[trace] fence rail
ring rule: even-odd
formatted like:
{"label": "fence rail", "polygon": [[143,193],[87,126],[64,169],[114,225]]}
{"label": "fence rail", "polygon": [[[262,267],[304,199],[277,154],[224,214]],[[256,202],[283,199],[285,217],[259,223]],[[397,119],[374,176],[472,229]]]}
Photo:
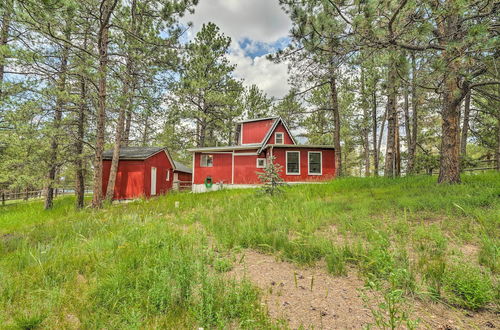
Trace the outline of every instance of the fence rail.
{"label": "fence rail", "polygon": [[[40,199],[46,196],[46,190],[37,190],[15,191],[0,191],[0,205],[4,206],[18,203],[32,199]],[[75,192],[74,188],[61,187],[57,188],[54,188],[54,198],[59,196],[66,195],[74,194]],[[92,191],[91,190],[90,187],[86,187],[85,192],[86,194]]]}

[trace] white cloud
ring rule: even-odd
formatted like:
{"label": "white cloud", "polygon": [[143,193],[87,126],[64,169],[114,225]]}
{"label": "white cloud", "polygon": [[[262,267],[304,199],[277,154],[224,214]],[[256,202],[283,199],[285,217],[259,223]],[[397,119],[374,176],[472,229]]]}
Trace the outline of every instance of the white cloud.
{"label": "white cloud", "polygon": [[186,16],[185,20],[193,22],[193,28],[192,33],[196,33],[200,30],[203,23],[212,22],[219,26],[224,33],[236,41],[246,38],[270,43],[275,41],[280,38],[287,36],[291,26],[291,22],[289,18],[279,6],[278,0],[200,0],[194,14]]}
{"label": "white cloud", "polygon": [[[189,40],[199,31],[204,23],[212,22],[219,26],[222,33],[232,38],[231,52],[228,57],[232,63],[237,65],[235,76],[244,80],[245,85],[255,84],[270,96],[283,97],[289,89],[287,67],[285,63],[275,64],[266,59],[265,55],[252,57],[248,54],[255,53],[260,47],[261,53],[275,51],[274,44],[288,36],[291,26],[291,22],[288,16],[282,11],[277,0],[200,0],[194,14],[185,17],[185,22],[193,22],[193,27],[188,33]],[[238,44],[244,40],[251,41],[245,45],[245,51]]]}
{"label": "white cloud", "polygon": [[252,59],[252,58],[244,55],[244,51],[240,47],[232,49],[232,50],[228,57],[232,63],[236,64],[235,76],[239,78],[243,78],[245,85],[249,86],[254,84],[266,92],[270,96],[281,98],[288,92],[289,88],[287,81],[288,77],[287,64],[285,63],[276,64],[266,59],[265,56],[258,56]]}

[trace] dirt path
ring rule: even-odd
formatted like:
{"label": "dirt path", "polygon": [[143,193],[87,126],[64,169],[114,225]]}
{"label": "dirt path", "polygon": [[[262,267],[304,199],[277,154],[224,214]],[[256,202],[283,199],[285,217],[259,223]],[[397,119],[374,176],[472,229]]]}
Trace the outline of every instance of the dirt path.
{"label": "dirt path", "polygon": [[[274,256],[266,255],[251,251],[245,251],[241,263],[237,263],[229,275],[240,279],[247,278],[263,291],[263,302],[267,305],[271,318],[286,320],[292,329],[296,329],[300,327],[319,329],[359,329],[374,322],[371,311],[366,307],[361,296],[360,289],[364,287],[364,282],[359,279],[354,270],[346,277],[334,277],[327,273],[323,264],[312,268],[301,268],[291,263],[278,261]],[[415,300],[411,302],[412,319],[420,318],[419,327],[431,329],[472,329],[477,328],[488,329],[500,326],[499,316],[491,312],[469,313],[449,308],[443,305]],[[377,296],[372,293],[369,297],[373,298]]]}

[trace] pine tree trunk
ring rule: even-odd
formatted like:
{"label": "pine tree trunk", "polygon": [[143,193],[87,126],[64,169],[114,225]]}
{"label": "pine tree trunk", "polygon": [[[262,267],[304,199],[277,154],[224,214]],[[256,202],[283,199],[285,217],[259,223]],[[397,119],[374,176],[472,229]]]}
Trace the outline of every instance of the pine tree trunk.
{"label": "pine tree trunk", "polygon": [[[8,41],[10,27],[11,17],[11,10],[10,6],[12,5],[12,1],[6,1],[5,7],[6,7],[2,17],[2,24],[0,32],[0,49],[3,49],[7,45]],[[3,97],[3,85],[5,69],[5,58],[0,52],[0,101]]]}
{"label": "pine tree trunk", "polygon": [[397,137],[398,133],[396,99],[397,91],[396,85],[397,69],[392,61],[391,61],[387,79],[387,118],[388,124],[387,141],[384,176],[389,177],[394,177],[399,175],[398,170],[397,158],[398,158],[398,144]]}
{"label": "pine tree trunk", "polygon": [[464,105],[463,124],[461,134],[461,144],[460,142],[461,150],[461,158],[462,158],[466,157],[467,151],[467,142],[469,127],[470,108],[471,96],[471,91],[468,92],[465,98]]}
{"label": "pine tree trunk", "polygon": [[[110,170],[110,174],[107,187],[106,196],[106,201],[112,201],[114,194],[115,185],[119,162],[120,148],[122,144],[122,139],[124,128],[126,113],[131,100],[130,87],[134,70],[134,65],[132,49],[130,48],[127,55],[126,62],[126,67],[122,92],[122,100],[119,111],[119,116],[116,128],[115,139],[112,160]],[[132,33],[136,34],[136,9],[137,1],[133,0],[131,4],[131,21],[130,21]]]}
{"label": "pine tree trunk", "polygon": [[149,122],[149,116],[146,114],[144,125],[144,128],[142,136],[142,146],[146,146],[147,145],[149,130],[148,132]]}
{"label": "pine tree trunk", "polygon": [[205,119],[202,119],[198,128],[199,128],[198,137],[198,142],[197,146],[200,147],[204,147],[205,145],[207,124]]}
{"label": "pine tree trunk", "polygon": [[85,179],[85,172],[83,159],[84,139],[85,130],[86,99],[87,95],[85,78],[81,76],[80,81],[80,102],[78,110],[77,131],[77,137],[75,145],[75,151],[76,155],[75,164],[75,176],[76,208],[80,209],[84,207]]}
{"label": "pine tree trunk", "polygon": [[[123,145],[124,147],[128,147],[130,144],[130,136],[132,117],[132,105],[130,102],[126,113],[125,126],[123,140]],[[133,93],[133,91],[130,92]]]}
{"label": "pine tree trunk", "polygon": [[440,171],[438,179],[438,183],[460,183],[461,179],[460,178],[459,137],[458,132],[459,129],[460,103],[454,95],[458,92],[455,79],[447,79],[446,83],[447,85],[445,93],[443,98],[442,123],[441,159],[440,164]]}
{"label": "pine tree trunk", "polygon": [[[45,200],[45,210],[53,208],[54,188],[54,184],[58,167],[58,153],[60,133],[59,131],[61,126],[62,114],[65,101],[63,95],[66,89],[66,79],[68,63],[69,50],[68,46],[64,46],[62,50],[60,70],[57,89],[58,91],[54,112],[54,119],[52,125],[53,132],[52,133],[52,139],[50,148],[49,165],[49,169],[47,179],[47,186],[46,190],[47,192]],[[70,36],[66,36],[68,40]]]}
{"label": "pine tree trunk", "polygon": [[376,86],[373,86],[372,99],[372,131],[373,153],[374,171],[374,175],[377,176],[379,175],[379,150],[377,142],[377,103],[376,90]]}
{"label": "pine tree trunk", "polygon": [[343,176],[342,159],[342,151],[340,137],[340,127],[341,129],[340,117],[338,99],[338,95],[336,83],[336,76],[332,71],[330,79],[330,88],[332,107],[332,111],[334,127],[333,136],[335,152],[335,162],[336,176]]}
{"label": "pine tree trunk", "polygon": [[500,98],[500,85],[498,88],[498,96],[497,103],[498,105],[496,109],[497,129],[497,143],[495,156],[496,160],[496,168],[499,172],[500,170],[500,102],[498,101]]}
{"label": "pine tree trunk", "polygon": [[[442,133],[440,159],[440,170],[438,180],[439,183],[447,183],[452,184],[461,182],[460,173],[460,159],[459,155],[460,147],[459,129],[460,109],[460,103],[465,95],[464,90],[458,87],[461,79],[458,73],[460,69],[457,59],[460,55],[457,49],[452,48],[442,52],[442,59],[446,66],[443,84],[443,102],[441,114],[442,120]],[[450,13],[444,20],[439,23],[437,31],[441,45],[447,49],[448,43],[452,43],[460,39],[459,24],[460,18],[458,13]]]}
{"label": "pine tree trunk", "polygon": [[416,152],[418,131],[418,103],[416,73],[416,62],[415,55],[413,54],[411,55],[412,69],[411,94],[411,107],[412,111],[411,120],[411,143],[409,144],[408,155],[408,165],[407,170],[408,174],[413,174],[414,172]]}
{"label": "pine tree trunk", "polygon": [[126,69],[125,78],[123,84],[122,94],[123,100],[120,107],[119,112],[119,116],[116,128],[115,137],[112,160],[110,170],[110,174],[107,187],[106,196],[106,201],[111,201],[113,198],[116,179],[119,162],[120,147],[121,147],[126,111],[128,106],[130,77],[132,72],[133,64],[131,56],[129,55],[126,62]]}
{"label": "pine tree trunk", "polygon": [[111,15],[117,3],[117,0],[101,0],[100,23],[100,28],[98,34],[99,66],[98,71],[99,76],[98,93],[97,123],[96,132],[95,154],[94,163],[93,194],[92,207],[99,208],[102,206],[103,195],[102,186],[102,173],[103,171],[102,156],[104,149],[106,114],[106,90],[108,63],[108,52],[109,24]]}
{"label": "pine tree trunk", "polygon": [[369,113],[369,109],[368,96],[366,95],[365,82],[364,71],[365,70],[361,69],[361,95],[363,99],[362,101],[363,121],[363,125],[362,129],[363,135],[364,160],[364,173],[365,177],[370,176],[370,151],[369,134],[370,129],[369,120],[370,122]]}
{"label": "pine tree trunk", "polygon": [[[408,91],[407,86],[404,86],[404,104],[403,108],[404,114],[404,123],[405,131],[406,143],[408,150],[409,151],[410,147],[412,144],[412,133],[410,128],[410,124],[409,103],[409,95]],[[409,158],[410,158],[409,152],[408,151],[408,157],[407,174],[410,174],[410,162]]]}

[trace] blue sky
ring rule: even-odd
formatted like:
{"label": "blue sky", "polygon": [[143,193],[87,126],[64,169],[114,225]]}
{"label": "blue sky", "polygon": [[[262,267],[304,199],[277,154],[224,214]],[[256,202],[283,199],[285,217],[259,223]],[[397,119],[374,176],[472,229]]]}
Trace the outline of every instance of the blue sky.
{"label": "blue sky", "polygon": [[277,0],[200,0],[193,15],[189,15],[184,19],[193,23],[193,27],[188,34],[188,38],[192,38],[200,29],[203,23],[213,22],[219,26],[224,34],[231,37],[232,41],[231,51],[228,57],[232,63],[237,65],[235,72],[236,77],[244,79],[246,85],[256,84],[270,96],[281,98],[288,92],[289,86],[287,82],[288,76],[286,63],[275,64],[265,58],[267,54],[274,52],[287,46],[290,40],[288,36],[291,25],[289,17],[282,11]]}

